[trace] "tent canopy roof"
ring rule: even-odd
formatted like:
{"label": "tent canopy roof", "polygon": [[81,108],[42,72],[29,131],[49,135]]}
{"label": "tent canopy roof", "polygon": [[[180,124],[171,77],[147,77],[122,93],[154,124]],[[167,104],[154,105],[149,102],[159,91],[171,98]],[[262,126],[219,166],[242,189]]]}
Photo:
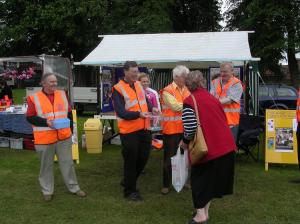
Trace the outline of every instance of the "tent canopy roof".
{"label": "tent canopy roof", "polygon": [[172,68],[178,64],[184,64],[191,68],[207,68],[211,66],[218,66],[221,61],[233,61],[235,65],[243,65],[245,61],[260,60],[257,58],[252,58],[248,41],[249,31],[235,31],[233,32],[212,32],[190,33],[171,33],[149,34],[108,35],[104,35],[103,39],[97,47],[85,58],[80,62],[75,64],[84,65],[91,65],[95,66],[108,65],[120,65],[129,60],[136,61],[141,66],[152,68]]}

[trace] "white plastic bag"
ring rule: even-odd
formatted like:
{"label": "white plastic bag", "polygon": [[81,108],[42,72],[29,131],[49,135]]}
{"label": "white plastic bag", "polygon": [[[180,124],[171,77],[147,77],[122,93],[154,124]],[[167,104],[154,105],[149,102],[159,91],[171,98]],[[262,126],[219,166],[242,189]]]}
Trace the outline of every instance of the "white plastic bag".
{"label": "white plastic bag", "polygon": [[184,152],[182,155],[181,152],[180,147],[178,147],[177,152],[175,156],[171,157],[172,175],[172,184],[174,188],[177,192],[180,192],[184,186],[188,178],[188,168],[189,164],[188,159],[188,154],[187,150],[184,150]]}

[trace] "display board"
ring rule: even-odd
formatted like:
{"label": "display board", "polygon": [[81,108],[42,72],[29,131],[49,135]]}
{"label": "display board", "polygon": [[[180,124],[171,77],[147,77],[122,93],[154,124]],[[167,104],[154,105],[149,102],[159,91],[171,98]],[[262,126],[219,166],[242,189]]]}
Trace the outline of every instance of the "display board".
{"label": "display board", "polygon": [[[73,120],[73,126],[72,143],[72,157],[74,162],[75,160],[78,165],[79,163],[79,155],[78,140],[77,123],[77,117],[76,110],[72,110]],[[55,155],[55,161],[57,161],[57,157]]]}
{"label": "display board", "polygon": [[294,110],[271,110],[267,109],[265,119],[266,119],[265,136],[265,169],[267,172],[269,163],[292,164],[298,164],[297,153],[297,143],[296,132],[297,128],[296,111]]}

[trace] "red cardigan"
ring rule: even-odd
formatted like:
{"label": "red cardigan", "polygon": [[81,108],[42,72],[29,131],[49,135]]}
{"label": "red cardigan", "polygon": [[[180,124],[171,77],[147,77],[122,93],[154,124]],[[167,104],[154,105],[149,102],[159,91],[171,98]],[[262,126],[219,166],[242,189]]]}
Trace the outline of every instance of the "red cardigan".
{"label": "red cardigan", "polygon": [[[208,161],[222,156],[228,153],[236,150],[236,147],[233,136],[227,124],[226,116],[224,112],[223,108],[220,102],[205,89],[199,88],[192,93],[196,99],[200,121],[208,149],[208,154],[200,161],[203,163]],[[184,100],[184,104],[187,104],[195,110],[193,101],[190,95]]]}

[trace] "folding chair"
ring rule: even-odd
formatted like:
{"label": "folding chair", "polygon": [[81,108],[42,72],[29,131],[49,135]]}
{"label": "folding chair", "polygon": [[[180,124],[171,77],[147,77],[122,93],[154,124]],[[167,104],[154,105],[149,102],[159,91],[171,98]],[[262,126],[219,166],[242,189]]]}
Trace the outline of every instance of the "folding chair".
{"label": "folding chair", "polygon": [[[236,144],[240,155],[242,151],[248,157],[250,156],[254,161],[258,161],[259,159],[260,136],[260,133],[263,131],[261,127],[261,121],[260,117],[251,115],[241,114],[240,121],[239,130]],[[257,153],[255,156],[255,149],[257,149]]]}

